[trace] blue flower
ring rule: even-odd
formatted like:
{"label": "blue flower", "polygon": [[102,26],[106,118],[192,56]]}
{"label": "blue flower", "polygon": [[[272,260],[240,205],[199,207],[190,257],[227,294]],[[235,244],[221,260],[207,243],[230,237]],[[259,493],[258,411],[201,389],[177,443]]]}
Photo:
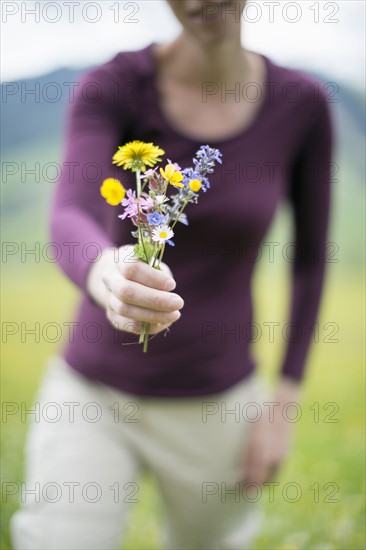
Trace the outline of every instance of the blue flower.
{"label": "blue flower", "polygon": [[149,225],[153,226],[162,225],[166,222],[166,216],[163,215],[157,212],[152,212],[154,213],[147,214],[147,218]]}

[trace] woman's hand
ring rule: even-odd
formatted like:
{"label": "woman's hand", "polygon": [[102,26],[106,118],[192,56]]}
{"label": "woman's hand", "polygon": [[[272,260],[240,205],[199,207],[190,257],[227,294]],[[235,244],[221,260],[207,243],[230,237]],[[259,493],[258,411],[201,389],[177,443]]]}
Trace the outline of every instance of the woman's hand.
{"label": "woman's hand", "polygon": [[160,270],[155,269],[143,262],[137,260],[133,253],[134,245],[127,245],[115,250],[111,249],[104,250],[102,256],[91,268],[88,274],[87,289],[93,300],[106,310],[107,317],[113,326],[122,331],[140,334],[144,321],[150,325],[149,333],[154,334],[164,330],[180,318],[180,310],[185,304],[180,296],[171,292],[176,285],[171,272],[166,264],[161,263]]}
{"label": "woman's hand", "polygon": [[299,394],[299,384],[287,378],[282,378],[279,383],[271,401],[272,405],[268,405],[263,408],[260,420],[252,425],[250,430],[248,443],[243,466],[245,474],[243,484],[251,483],[260,485],[271,480],[276,474],[280,466],[287,456],[291,447],[293,435],[293,423],[288,420],[290,416],[290,411],[287,418],[284,412],[288,403],[296,403],[298,406]]}

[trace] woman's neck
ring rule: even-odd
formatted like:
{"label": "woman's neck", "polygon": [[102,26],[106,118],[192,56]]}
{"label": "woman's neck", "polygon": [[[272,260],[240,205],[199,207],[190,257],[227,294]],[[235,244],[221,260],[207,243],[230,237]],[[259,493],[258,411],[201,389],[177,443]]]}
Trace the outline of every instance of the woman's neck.
{"label": "woman's neck", "polygon": [[233,37],[224,41],[218,41],[214,43],[204,44],[193,39],[184,32],[173,42],[163,46],[159,46],[157,50],[159,62],[169,76],[180,82],[191,85],[201,86],[203,82],[225,82],[229,83],[238,81],[242,82],[250,80],[252,68],[251,54],[241,47],[240,37]]}

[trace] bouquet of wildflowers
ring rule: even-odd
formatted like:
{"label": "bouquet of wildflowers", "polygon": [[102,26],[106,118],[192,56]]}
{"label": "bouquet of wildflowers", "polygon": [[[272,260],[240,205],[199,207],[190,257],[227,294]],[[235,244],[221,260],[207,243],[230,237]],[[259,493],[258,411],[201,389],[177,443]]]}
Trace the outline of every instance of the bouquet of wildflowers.
{"label": "bouquet of wildflowers", "polygon": [[[105,179],[99,191],[108,203],[115,206],[121,204],[124,208],[124,213],[118,216],[122,220],[129,217],[137,229],[132,232],[132,236],[138,240],[134,250],[135,256],[158,270],[163,257],[166,243],[173,247],[174,228],[178,222],[188,226],[188,221],[184,210],[188,203],[197,203],[200,191],[205,192],[211,187],[207,176],[212,173],[216,162],[222,163],[220,150],[201,145],[193,160],[193,167],[183,169],[177,164],[168,159],[167,164],[159,169],[153,167],[161,161],[165,151],[151,143],[146,143],[139,141],[134,141],[119,147],[113,158],[113,164],[130,170],[136,174],[136,190],[125,189],[119,180],[112,178]],[[149,325],[145,322],[139,342],[143,344],[143,352],[147,351],[149,335]],[[170,188],[176,189],[176,194],[167,194]]]}

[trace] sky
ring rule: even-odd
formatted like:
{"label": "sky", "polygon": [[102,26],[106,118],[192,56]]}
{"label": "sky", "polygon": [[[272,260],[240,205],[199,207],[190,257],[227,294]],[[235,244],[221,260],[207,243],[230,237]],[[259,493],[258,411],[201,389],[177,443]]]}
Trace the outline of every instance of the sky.
{"label": "sky", "polygon": [[[180,27],[164,0],[110,1],[69,0],[11,1],[1,0],[1,81],[5,82],[21,78],[37,76],[61,67],[83,67],[105,62],[120,51],[139,49],[152,42],[169,42],[179,33]],[[334,2],[310,0],[299,0],[292,2],[285,0],[249,0],[243,19],[243,45],[252,50],[263,53],[279,63],[329,75],[337,82],[345,82],[360,89],[365,87],[365,14],[366,2],[362,0],[342,0]]]}

